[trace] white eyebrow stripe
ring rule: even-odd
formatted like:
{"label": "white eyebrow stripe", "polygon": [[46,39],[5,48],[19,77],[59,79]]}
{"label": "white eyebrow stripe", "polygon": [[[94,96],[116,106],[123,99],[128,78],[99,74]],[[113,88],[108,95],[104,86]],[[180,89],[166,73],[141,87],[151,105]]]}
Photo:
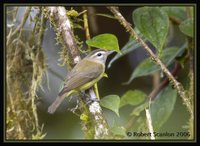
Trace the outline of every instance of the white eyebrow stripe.
{"label": "white eyebrow stripe", "polygon": [[105,53],[107,52],[103,51],[99,51],[99,52],[96,52],[96,53],[92,55],[92,57],[97,56],[98,53],[106,54]]}

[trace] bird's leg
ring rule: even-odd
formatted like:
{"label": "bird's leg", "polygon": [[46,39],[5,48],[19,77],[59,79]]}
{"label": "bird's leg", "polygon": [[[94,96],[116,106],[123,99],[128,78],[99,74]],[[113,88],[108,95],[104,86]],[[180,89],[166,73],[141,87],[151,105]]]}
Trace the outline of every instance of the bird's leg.
{"label": "bird's leg", "polygon": [[81,91],[80,94],[83,98],[84,99],[90,98],[90,97],[85,91]]}
{"label": "bird's leg", "polygon": [[77,98],[76,102],[77,102],[75,107],[71,108],[72,109],[68,108],[68,110],[69,110],[73,113],[77,115],[78,115],[76,112],[76,111],[78,108],[79,104],[79,100]]}

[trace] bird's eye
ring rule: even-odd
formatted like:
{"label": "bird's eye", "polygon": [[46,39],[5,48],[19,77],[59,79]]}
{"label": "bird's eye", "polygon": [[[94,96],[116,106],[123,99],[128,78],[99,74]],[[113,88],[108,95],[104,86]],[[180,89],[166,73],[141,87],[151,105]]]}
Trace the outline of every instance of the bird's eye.
{"label": "bird's eye", "polygon": [[103,53],[98,53],[97,56],[101,56],[102,54]]}

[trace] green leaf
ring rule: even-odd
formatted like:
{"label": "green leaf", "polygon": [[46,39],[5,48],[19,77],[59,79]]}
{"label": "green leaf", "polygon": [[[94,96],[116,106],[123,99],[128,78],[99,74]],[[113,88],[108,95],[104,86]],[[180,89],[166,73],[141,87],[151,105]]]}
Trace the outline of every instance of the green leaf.
{"label": "green leaf", "polygon": [[152,121],[153,127],[155,131],[157,130],[167,121],[171,114],[174,108],[175,102],[176,102],[177,94],[176,90],[174,89],[169,85],[157,96],[154,103],[150,105],[150,110]]}
{"label": "green leaf", "polygon": [[105,97],[100,100],[100,105],[106,108],[111,110],[117,114],[119,117],[119,112],[120,98],[118,95],[109,95]]}
{"label": "green leaf", "polygon": [[142,45],[134,40],[131,40],[122,48],[121,53],[117,53],[112,59],[109,63],[108,66],[109,69],[113,63],[120,58],[124,56],[130,52],[135,50]]}
{"label": "green leaf", "polygon": [[179,22],[180,22],[186,19],[187,17],[186,10],[185,12],[185,7],[180,7],[182,6],[176,7],[168,6],[170,7],[162,7],[161,9],[165,11],[168,15],[169,17]]}
{"label": "green leaf", "polygon": [[126,136],[126,129],[123,127],[113,127],[110,129],[112,133],[116,136]]}
{"label": "green leaf", "polygon": [[135,108],[134,109],[130,115],[133,116],[134,115],[135,116],[139,116],[141,112],[145,110],[145,107],[146,109],[149,105],[149,102],[146,102],[142,104]]}
{"label": "green leaf", "polygon": [[167,13],[161,9],[157,7],[143,7],[135,10],[132,15],[133,21],[136,26],[143,35],[152,43],[159,52],[161,52],[163,48],[168,33],[169,25],[169,21]]}
{"label": "green leaf", "polygon": [[88,115],[87,115],[83,113],[82,115],[81,113],[80,120],[81,120],[85,122],[88,122],[89,120],[89,119]]}
{"label": "green leaf", "polygon": [[118,42],[118,40],[116,36],[112,34],[100,34],[102,35],[98,35],[89,40],[86,41],[86,44],[92,47],[94,47],[108,50],[112,50],[120,53]]}
{"label": "green leaf", "polygon": [[[130,39],[126,44],[121,50],[121,53],[117,53],[112,59],[109,63],[108,66],[109,69],[113,63],[120,58],[129,53],[135,50],[141,46],[141,43],[140,43],[134,38],[131,37]],[[148,40],[143,36],[142,35],[137,28],[134,28],[134,29],[137,33],[143,40],[145,42]]]}
{"label": "green leaf", "polygon": [[127,104],[132,105],[134,106],[139,104],[143,102],[145,98],[146,94],[144,92],[137,90],[132,91],[134,90],[132,90],[130,90],[126,92],[121,98],[120,104],[120,108],[125,105]]}
{"label": "green leaf", "polygon": [[72,9],[70,10],[65,13],[69,16],[73,17],[77,17],[79,14],[76,10]]}
{"label": "green leaf", "polygon": [[182,22],[179,26],[179,27],[181,31],[182,32],[186,35],[192,37],[194,36],[194,22],[192,18],[188,18],[188,19]]}
{"label": "green leaf", "polygon": [[[129,80],[123,84],[130,84],[132,80],[138,77],[145,76],[146,76],[160,70],[160,67],[156,64],[149,58],[146,59],[139,64],[133,72]],[[176,57],[177,56],[181,53],[184,52],[185,48],[186,48],[187,44],[184,44],[181,48],[175,47],[166,48],[163,52],[163,54],[160,59],[161,59],[162,62],[167,66],[168,66],[173,63],[173,62]]]}

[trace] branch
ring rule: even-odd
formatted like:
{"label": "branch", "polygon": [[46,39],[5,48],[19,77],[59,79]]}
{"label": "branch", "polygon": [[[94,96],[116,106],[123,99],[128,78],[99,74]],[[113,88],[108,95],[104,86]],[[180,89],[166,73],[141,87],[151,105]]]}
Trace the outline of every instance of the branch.
{"label": "branch", "polygon": [[[100,99],[99,96],[98,88],[97,83],[94,85],[94,91],[93,88],[91,88],[89,89],[90,99],[95,102],[92,102],[89,106],[89,111],[92,117],[92,119],[96,119],[93,122],[94,128],[95,130],[94,139],[103,139],[101,138],[107,139],[110,134],[107,122],[105,120],[103,117],[102,110],[98,102],[96,101]],[[88,16],[87,12],[83,14],[84,26],[85,31],[87,40],[91,39],[90,33],[89,31]],[[89,50],[91,50],[90,46],[88,49]],[[83,9],[86,9],[84,6]]]}
{"label": "branch", "polygon": [[91,122],[93,122],[94,128],[95,130],[94,139],[107,139],[111,138],[111,135],[107,122],[106,122],[102,112],[102,110],[99,104],[100,103],[94,100],[98,98],[96,96],[93,89],[91,88],[89,89],[89,93],[91,97],[92,100],[93,98],[94,102],[92,102],[89,106],[89,111],[92,117],[92,119],[95,119]]}
{"label": "branch", "polygon": [[149,111],[149,109],[145,109],[147,119],[147,123],[149,131],[151,134],[150,140],[151,138],[151,140],[155,140],[154,132],[152,122],[151,115]]}
{"label": "branch", "polygon": [[[84,26],[85,34],[86,39],[89,40],[91,39],[89,30],[88,17],[87,13],[86,11],[83,15]],[[83,10],[87,8],[85,7],[83,7]],[[90,45],[89,48],[88,46],[89,50],[91,50]]]}
{"label": "branch", "polygon": [[38,21],[40,21],[40,28],[38,32],[33,30],[34,38],[38,33],[38,38],[37,43],[35,40],[35,43],[37,47],[33,50],[32,51],[32,66],[33,70],[32,77],[32,83],[30,88],[31,102],[32,111],[34,116],[36,126],[37,134],[38,134],[41,132],[39,128],[39,121],[37,111],[37,107],[35,103],[37,95],[36,97],[37,86],[38,88],[38,86],[41,82],[44,71],[44,58],[42,50],[42,44],[44,36],[45,28],[45,24],[46,20],[44,17],[42,10],[41,9],[39,10],[37,15],[41,15],[41,19],[35,22],[35,26],[37,26]]}
{"label": "branch", "polygon": [[90,31],[91,29],[93,34],[97,34],[98,32],[98,25],[97,20],[95,7],[87,7],[88,15],[90,19],[89,18],[90,22],[89,20],[90,28],[91,28]]}
{"label": "branch", "polygon": [[130,35],[135,37],[138,42],[141,43],[141,44],[144,48],[149,54],[152,59],[156,64],[160,66],[161,69],[165,74],[171,82],[178,93],[182,99],[184,104],[186,105],[187,109],[191,115],[193,114],[193,110],[188,97],[187,96],[185,91],[181,83],[180,83],[175,79],[167,68],[161,61],[153,52],[148,46],[134,30],[131,26],[125,19],[117,9],[116,7],[107,7],[114,15],[117,19],[125,28],[130,34]]}
{"label": "branch", "polygon": [[73,66],[78,63],[81,59],[76,42],[74,38],[73,32],[71,26],[70,21],[66,14],[66,11],[64,7],[48,7],[48,12],[50,13],[50,17],[52,17],[54,22],[56,23],[57,28],[56,28],[58,32],[60,32],[62,36],[62,40],[64,41],[64,46],[65,44],[67,48],[66,50],[69,54],[72,59],[72,66]]}
{"label": "branch", "polygon": [[[80,61],[81,60],[76,42],[74,36],[73,31],[71,27],[69,18],[67,17],[65,8],[63,7],[47,7],[49,13],[51,18],[48,19],[54,18],[53,19],[53,23],[54,21],[56,23],[56,27],[58,27],[57,31],[59,31],[59,34],[60,32],[65,45],[67,46],[67,50],[69,54],[72,58],[73,64],[74,65]],[[87,106],[89,106],[90,117],[91,122],[90,124],[84,123],[82,130],[83,129],[89,136],[88,132],[93,131],[92,129],[94,129],[93,137],[91,138],[100,139],[104,139],[108,137],[109,133],[107,122],[103,116],[102,110],[98,102],[94,102]],[[90,99],[97,99],[96,95],[94,93],[93,89],[90,89]],[[92,122],[92,125],[89,125],[91,124]]]}
{"label": "branch", "polygon": [[32,7],[28,7],[27,9],[26,7],[26,10],[24,14],[23,18],[20,24],[12,33],[8,35],[7,40],[6,46],[7,45],[8,46],[10,44],[11,38],[19,32],[21,31],[25,24],[30,14],[31,10]]}

